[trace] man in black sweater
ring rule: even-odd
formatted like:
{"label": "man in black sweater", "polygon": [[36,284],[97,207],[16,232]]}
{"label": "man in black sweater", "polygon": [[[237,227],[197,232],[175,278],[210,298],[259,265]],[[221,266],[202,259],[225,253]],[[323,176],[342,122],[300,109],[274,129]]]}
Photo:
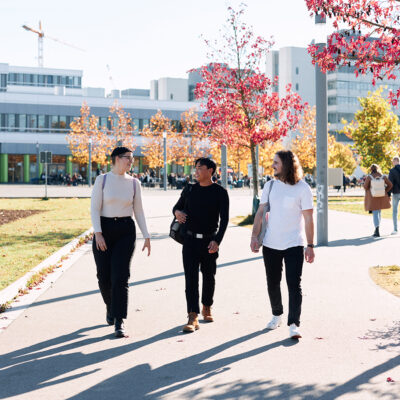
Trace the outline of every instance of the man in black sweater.
{"label": "man in black sweater", "polygon": [[185,276],[185,287],[188,317],[188,322],[182,329],[186,332],[193,332],[199,328],[198,315],[200,313],[199,302],[199,267],[203,275],[202,296],[202,314],[205,321],[210,322],[214,321],[211,311],[215,287],[216,261],[218,257],[218,251],[229,221],[229,198],[226,190],[211,180],[216,168],[215,162],[207,158],[199,158],[195,163],[195,175],[197,183],[185,188],[173,209],[173,213],[179,222],[187,227],[182,251]]}
{"label": "man in black sweater", "polygon": [[393,183],[393,187],[391,190],[391,194],[393,194],[392,199],[392,214],[394,230],[393,229],[392,235],[397,235],[398,231],[397,221],[398,213],[398,206],[400,198],[400,172],[399,157],[397,156],[392,159],[393,168],[389,171],[389,180]]}

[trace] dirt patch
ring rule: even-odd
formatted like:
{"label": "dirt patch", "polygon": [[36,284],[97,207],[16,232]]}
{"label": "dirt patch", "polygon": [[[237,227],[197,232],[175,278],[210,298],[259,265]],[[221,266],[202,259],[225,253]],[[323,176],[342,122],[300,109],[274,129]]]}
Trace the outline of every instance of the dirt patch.
{"label": "dirt patch", "polygon": [[3,225],[17,220],[23,218],[43,212],[45,210],[8,210],[0,209],[0,225]]}
{"label": "dirt patch", "polygon": [[384,289],[398,297],[400,297],[400,267],[395,265],[390,266],[385,266],[383,267],[379,266],[375,267],[371,267],[369,270],[370,275],[373,281]]}

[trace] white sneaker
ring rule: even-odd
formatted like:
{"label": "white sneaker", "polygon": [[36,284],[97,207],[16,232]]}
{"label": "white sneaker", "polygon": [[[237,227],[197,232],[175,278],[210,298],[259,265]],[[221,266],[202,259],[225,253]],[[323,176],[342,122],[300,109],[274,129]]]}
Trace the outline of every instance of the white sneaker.
{"label": "white sneaker", "polygon": [[391,232],[391,235],[396,235],[399,233],[397,232],[399,231],[395,230]]}
{"label": "white sneaker", "polygon": [[294,323],[289,326],[290,336],[290,338],[294,339],[298,339],[302,337],[300,333],[299,329]]}
{"label": "white sneaker", "polygon": [[266,329],[273,330],[280,326],[281,324],[281,316],[273,316],[270,322],[267,324]]}

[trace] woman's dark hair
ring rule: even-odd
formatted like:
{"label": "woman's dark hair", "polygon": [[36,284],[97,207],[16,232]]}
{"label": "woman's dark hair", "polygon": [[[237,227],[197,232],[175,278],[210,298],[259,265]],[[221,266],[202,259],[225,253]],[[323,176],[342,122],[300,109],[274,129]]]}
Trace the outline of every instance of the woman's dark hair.
{"label": "woman's dark hair", "polygon": [[281,177],[283,182],[288,184],[293,185],[299,182],[303,177],[303,171],[297,156],[293,152],[289,150],[281,150],[276,153],[282,162],[282,172]]}
{"label": "woman's dark hair", "polygon": [[132,152],[132,150],[126,147],[122,146],[115,147],[111,154],[112,163],[114,166],[116,158],[116,157],[126,153],[129,152],[133,153]]}
{"label": "woman's dark hair", "polygon": [[212,160],[210,158],[202,157],[196,160],[194,165],[196,166],[198,164],[201,166],[205,165],[208,169],[213,169],[212,175],[214,175],[214,174],[216,170],[216,163]]}
{"label": "woman's dark hair", "polygon": [[370,167],[370,173],[372,174],[377,173],[382,174],[380,167],[376,164],[372,164]]}

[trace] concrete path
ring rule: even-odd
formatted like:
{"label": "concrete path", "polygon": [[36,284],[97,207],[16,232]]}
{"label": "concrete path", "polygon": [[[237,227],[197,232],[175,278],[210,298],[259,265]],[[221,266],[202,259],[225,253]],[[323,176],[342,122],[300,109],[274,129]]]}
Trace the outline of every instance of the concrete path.
{"label": "concrete path", "polygon": [[[0,184],[0,198],[41,198],[45,196],[45,189],[44,185],[16,184]],[[87,185],[74,187],[72,186],[48,185],[48,197],[52,198],[63,197],[78,197],[82,198],[91,196],[91,189]],[[341,196],[342,193],[345,196],[364,196],[364,189],[358,188],[347,189],[345,193],[338,192],[336,189],[330,188],[328,192],[328,196]],[[175,189],[165,192],[164,190],[157,187],[158,188],[143,188],[143,191],[153,195],[156,193],[163,196],[177,195],[181,191]],[[237,195],[248,196],[252,194],[252,189],[246,188],[230,189],[230,193],[234,193]],[[313,189],[314,195],[315,193],[315,189]]]}
{"label": "concrete path", "polygon": [[[304,298],[301,330],[304,337],[299,342],[289,339],[286,325],[270,332],[264,329],[270,315],[264,268],[260,255],[254,255],[249,250],[250,230],[230,225],[220,253],[214,311],[216,323],[202,324],[198,332],[184,335],[180,327],[186,322],[183,274],[180,255],[181,247],[169,238],[170,209],[177,197],[171,195],[162,197],[149,193],[144,196],[149,225],[154,234],[152,255],[149,259],[140,251],[142,243],[139,239],[132,266],[128,327],[130,338],[114,340],[111,328],[105,325],[105,309],[98,291],[91,249],[27,310],[0,335],[0,399],[74,399],[78,400],[123,399],[400,399],[400,300],[374,285],[368,274],[369,266],[398,264],[400,259],[400,237],[389,236],[374,240],[369,235],[373,232],[372,217],[330,212],[330,246],[316,249],[316,263],[305,265],[303,277]],[[246,214],[250,205],[247,196],[231,196],[232,214]],[[390,221],[384,220],[381,231],[388,235],[392,229]],[[287,290],[283,284],[284,306],[287,311]],[[385,382],[389,376],[397,382]]]}

